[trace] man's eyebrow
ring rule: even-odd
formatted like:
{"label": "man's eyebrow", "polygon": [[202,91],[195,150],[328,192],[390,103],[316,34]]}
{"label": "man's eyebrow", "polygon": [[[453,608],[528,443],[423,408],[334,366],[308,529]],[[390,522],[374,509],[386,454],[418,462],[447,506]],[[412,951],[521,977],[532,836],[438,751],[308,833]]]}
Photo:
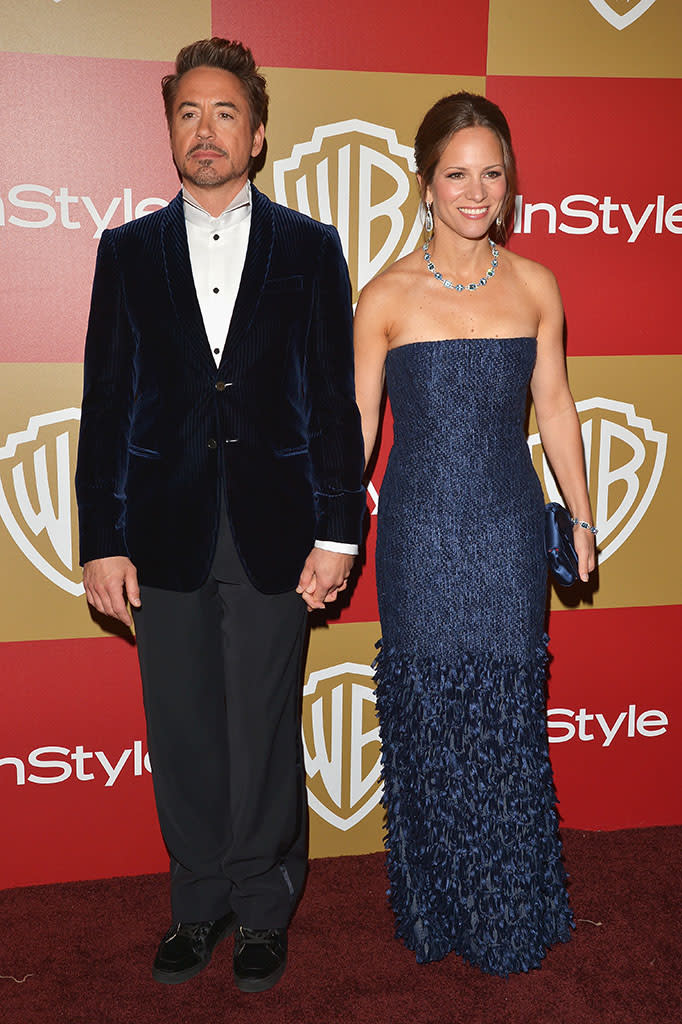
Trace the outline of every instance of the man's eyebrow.
{"label": "man's eyebrow", "polygon": [[[212,106],[219,107],[227,107],[237,111],[239,110],[238,106],[232,101],[216,101]],[[195,101],[188,100],[180,102],[178,109],[186,107],[198,108],[201,105]]]}

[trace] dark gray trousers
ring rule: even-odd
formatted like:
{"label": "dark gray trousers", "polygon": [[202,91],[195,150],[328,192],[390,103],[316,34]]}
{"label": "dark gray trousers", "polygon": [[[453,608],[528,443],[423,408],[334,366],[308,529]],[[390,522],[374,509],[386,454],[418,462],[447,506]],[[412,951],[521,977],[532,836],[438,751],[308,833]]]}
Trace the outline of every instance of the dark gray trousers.
{"label": "dark gray trousers", "polygon": [[217,551],[211,575],[199,590],[185,594],[143,586],[135,621],[155,797],[162,834],[170,855],[172,921],[211,921],[233,909],[242,925],[255,929],[287,927],[304,883],[307,860],[307,810],[300,726],[301,666],[307,616],[303,600],[294,592],[264,596],[251,585],[238,558],[223,509]]}

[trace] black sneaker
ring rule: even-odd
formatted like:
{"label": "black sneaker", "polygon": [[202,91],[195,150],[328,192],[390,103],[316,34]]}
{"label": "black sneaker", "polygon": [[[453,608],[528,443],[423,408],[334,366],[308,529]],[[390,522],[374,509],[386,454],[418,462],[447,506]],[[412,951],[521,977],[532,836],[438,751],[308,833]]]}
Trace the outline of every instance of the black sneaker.
{"label": "black sneaker", "polygon": [[209,963],[214,949],[219,942],[234,931],[238,922],[235,914],[231,912],[218,920],[193,923],[179,923],[172,926],[161,941],[152,970],[152,976],[156,981],[167,984],[178,984],[195,976]]}
{"label": "black sneaker", "polygon": [[285,971],[287,959],[287,929],[253,930],[240,926],[236,933],[233,963],[235,983],[242,992],[260,992],[270,989],[279,981]]}

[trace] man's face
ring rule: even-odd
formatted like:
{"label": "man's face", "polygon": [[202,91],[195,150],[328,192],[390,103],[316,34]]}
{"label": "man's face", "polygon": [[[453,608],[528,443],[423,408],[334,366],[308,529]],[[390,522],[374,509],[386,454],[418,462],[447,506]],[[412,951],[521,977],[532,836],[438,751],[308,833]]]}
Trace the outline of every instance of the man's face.
{"label": "man's face", "polygon": [[174,104],[170,130],[172,154],[183,181],[201,189],[215,189],[232,182],[246,181],[250,158],[258,154],[263,146],[264,131],[262,123],[254,133],[251,126],[249,105],[241,83],[235,75],[220,69],[202,66],[185,73],[180,80]]}

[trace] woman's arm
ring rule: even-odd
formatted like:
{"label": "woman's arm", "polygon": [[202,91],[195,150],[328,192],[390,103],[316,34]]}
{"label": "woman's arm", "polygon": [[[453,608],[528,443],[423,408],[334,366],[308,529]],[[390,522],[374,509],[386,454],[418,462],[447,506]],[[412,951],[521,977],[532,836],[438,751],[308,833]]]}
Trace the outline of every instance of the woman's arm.
{"label": "woman's arm", "polygon": [[357,305],[354,324],[355,377],[356,400],[361,415],[366,467],[376,443],[385,375],[385,364],[388,348],[387,325],[384,311],[385,299],[385,286],[379,278],[367,285],[361,295]]}
{"label": "woman's arm", "polygon": [[[544,268],[536,266],[537,280],[532,283],[537,289],[539,314],[537,361],[530,384],[542,445],[572,516],[591,524],[593,520],[587,488],[582,441],[579,420],[567,379],[563,343],[563,310],[560,293],[554,276]],[[593,533],[577,525],[574,529],[574,541],[579,561],[579,576],[585,582],[595,566],[595,547]]]}

